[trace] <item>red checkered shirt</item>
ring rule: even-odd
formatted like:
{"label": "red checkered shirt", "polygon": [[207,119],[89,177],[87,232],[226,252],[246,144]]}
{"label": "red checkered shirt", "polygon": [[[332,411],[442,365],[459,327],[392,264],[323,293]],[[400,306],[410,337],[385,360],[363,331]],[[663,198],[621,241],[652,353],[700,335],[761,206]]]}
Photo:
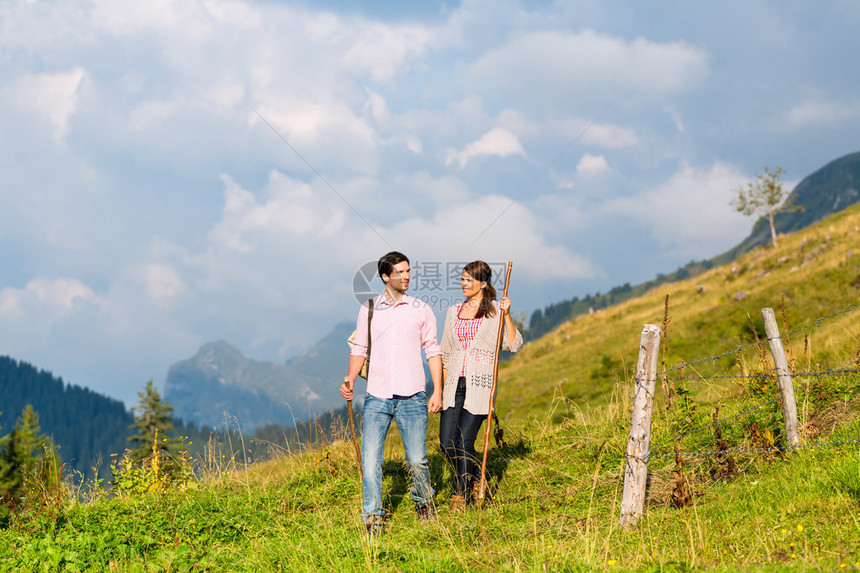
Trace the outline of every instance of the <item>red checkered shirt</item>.
{"label": "red checkered shirt", "polygon": [[[474,339],[481,325],[483,318],[460,318],[460,312],[464,303],[460,303],[457,308],[457,318],[454,326],[455,334],[465,350],[467,350]],[[464,361],[463,368],[459,376],[466,376],[466,361]]]}

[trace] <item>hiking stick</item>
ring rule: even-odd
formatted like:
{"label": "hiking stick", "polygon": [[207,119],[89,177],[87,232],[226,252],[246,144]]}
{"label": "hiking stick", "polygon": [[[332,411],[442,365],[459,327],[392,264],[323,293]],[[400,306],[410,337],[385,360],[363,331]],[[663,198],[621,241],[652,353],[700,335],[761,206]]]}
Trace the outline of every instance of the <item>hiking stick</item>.
{"label": "hiking stick", "polygon": [[[480,504],[485,501],[487,485],[486,476],[486,470],[488,455],[489,443],[497,388],[499,355],[501,347],[504,330],[505,318],[506,311],[501,309],[499,326],[496,344],[496,350],[494,360],[493,376],[489,404],[489,412],[487,418],[487,426],[485,434],[482,464],[479,485],[476,499]],[[512,262],[508,261],[504,288],[502,298],[506,298],[509,285],[512,266]]]}
{"label": "hiking stick", "polygon": [[[354,416],[352,400],[347,400],[348,410],[348,414],[351,433],[361,476],[363,480],[363,467],[360,449],[357,439],[357,437],[354,420]],[[350,384],[346,376],[345,381],[350,390],[354,388],[354,384]]]}

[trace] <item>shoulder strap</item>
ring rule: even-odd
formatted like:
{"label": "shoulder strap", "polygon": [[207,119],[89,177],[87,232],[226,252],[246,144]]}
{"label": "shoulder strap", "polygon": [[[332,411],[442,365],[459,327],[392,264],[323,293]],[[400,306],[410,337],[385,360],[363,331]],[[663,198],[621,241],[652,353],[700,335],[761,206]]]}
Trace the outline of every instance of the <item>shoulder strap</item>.
{"label": "shoulder strap", "polygon": [[368,333],[367,344],[367,361],[369,362],[370,358],[371,348],[371,321],[373,316],[374,304],[374,300],[372,297],[368,302],[369,307],[368,312],[368,320],[367,329]]}

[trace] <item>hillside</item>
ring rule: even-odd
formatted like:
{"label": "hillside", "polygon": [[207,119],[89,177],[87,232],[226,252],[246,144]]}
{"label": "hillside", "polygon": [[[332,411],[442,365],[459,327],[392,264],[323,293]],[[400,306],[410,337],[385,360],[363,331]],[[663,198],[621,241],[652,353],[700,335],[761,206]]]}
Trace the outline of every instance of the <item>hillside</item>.
{"label": "hillside", "polygon": [[[774,221],[777,232],[783,234],[794,232],[804,228],[860,201],[860,151],[842,157],[831,162],[802,180],[792,191],[792,202],[803,210],[778,213]],[[771,239],[766,221],[762,218],[755,225],[749,236],[738,245],[726,253],[715,258],[714,262],[720,264],[732,260],[738,255],[760,246],[766,246]]]}
{"label": "hillside", "polygon": [[98,465],[102,471],[106,470],[109,454],[123,452],[127,446],[126,438],[130,435],[129,427],[133,422],[133,417],[122,402],[75,385],[69,384],[47,372],[8,357],[0,357],[0,435],[7,433],[15,426],[16,420],[26,405],[30,404],[38,414],[42,433],[53,438],[67,469],[87,474]]}
{"label": "hillside", "polygon": [[[563,324],[541,339],[529,343],[511,360],[500,366],[499,408],[513,419],[522,420],[531,415],[542,416],[556,391],[582,405],[606,403],[617,380],[629,380],[635,366],[639,336],[644,323],[659,324],[663,318],[665,297],[669,294],[670,323],[666,361],[669,366],[707,356],[716,355],[751,341],[753,335],[746,321],[749,315],[761,334],[761,307],[780,308],[784,296],[789,328],[797,327],[860,301],[860,205],[855,205],[799,232],[785,236],[777,249],[761,247],[741,256],[729,265],[712,269],[699,276],[655,288],[644,295],[589,315],[580,316]],[[836,354],[840,337],[853,336],[860,340],[857,317],[847,313],[810,332],[811,343],[822,362]],[[729,358],[697,366],[697,371],[703,375],[732,367]],[[802,349],[803,339],[794,342]]]}

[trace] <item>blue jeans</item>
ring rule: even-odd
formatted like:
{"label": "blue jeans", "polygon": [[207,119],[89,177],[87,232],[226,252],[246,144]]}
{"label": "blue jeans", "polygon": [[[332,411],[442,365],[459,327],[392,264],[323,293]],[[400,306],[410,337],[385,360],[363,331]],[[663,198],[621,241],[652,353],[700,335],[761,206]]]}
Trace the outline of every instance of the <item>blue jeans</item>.
{"label": "blue jeans", "polygon": [[407,398],[382,399],[366,394],[363,413],[362,456],[364,473],[362,487],[363,493],[362,512],[361,517],[366,520],[369,516],[382,516],[386,513],[382,507],[382,470],[385,440],[392,420],[396,422],[403,441],[406,461],[412,480],[411,497],[416,504],[430,504],[435,494],[430,482],[429,465],[426,450],[428,415],[425,392],[420,392]]}

